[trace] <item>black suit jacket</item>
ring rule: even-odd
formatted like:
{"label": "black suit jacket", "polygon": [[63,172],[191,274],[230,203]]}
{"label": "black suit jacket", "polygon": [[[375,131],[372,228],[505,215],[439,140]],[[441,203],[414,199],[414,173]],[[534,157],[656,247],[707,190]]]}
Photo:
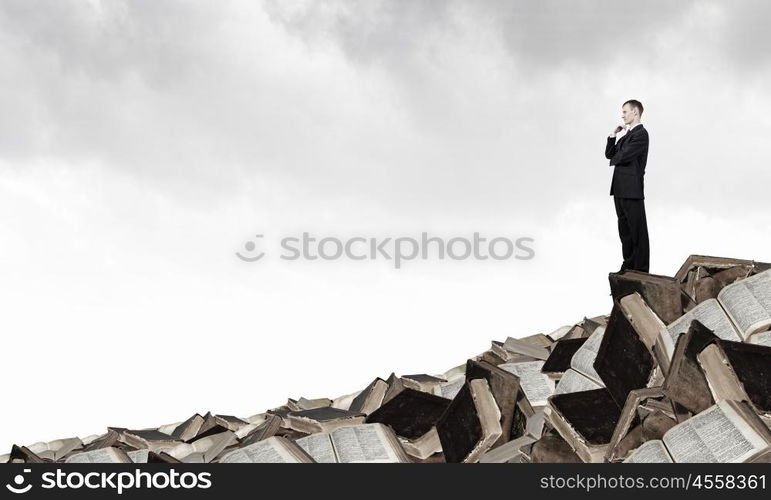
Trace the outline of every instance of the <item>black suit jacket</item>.
{"label": "black suit jacket", "polygon": [[610,161],[610,166],[615,166],[610,191],[610,195],[622,198],[644,199],[644,177],[648,154],[649,138],[647,131],[641,123],[632,129],[616,143],[616,139],[608,136],[606,146],[605,155]]}

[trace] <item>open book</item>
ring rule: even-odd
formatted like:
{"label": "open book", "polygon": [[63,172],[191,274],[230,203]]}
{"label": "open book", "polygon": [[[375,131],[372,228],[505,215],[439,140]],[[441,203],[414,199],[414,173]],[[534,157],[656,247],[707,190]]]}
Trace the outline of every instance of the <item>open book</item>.
{"label": "open book", "polygon": [[604,386],[598,384],[591,379],[585,376],[573,369],[568,369],[562,376],[557,384],[554,394],[556,395],[568,393],[572,393],[598,389],[602,388]]}
{"label": "open book", "polygon": [[295,442],[318,463],[407,463],[412,462],[404,451],[395,434],[388,426],[378,423],[372,423],[338,428],[333,431],[314,434],[299,439]]}
{"label": "open book", "polygon": [[692,320],[697,319],[722,339],[736,341],[748,341],[753,334],[766,330],[771,324],[771,269],[724,287],[718,294],[716,299],[709,299],[699,304],[681,317],[667,326],[673,341],[681,334],[687,330]]}
{"label": "open book", "polygon": [[716,401],[724,399],[745,401],[763,420],[771,425],[771,347],[729,341],[717,340],[700,352],[697,357],[699,363],[706,377],[710,391]]}
{"label": "open book", "polygon": [[529,403],[532,407],[542,407],[546,405],[548,397],[554,393],[555,383],[547,374],[542,373],[542,368],[545,361],[537,360],[514,363],[505,363],[498,366],[500,368],[519,377],[520,387]]}
{"label": "open book", "polygon": [[596,389],[606,387],[599,375],[593,366],[602,343],[606,327],[605,325],[600,325],[594,329],[594,331],[580,346],[573,355],[570,361],[570,368],[566,370],[560,379],[554,394],[561,394],[578,392]]}
{"label": "open book", "polygon": [[438,420],[449,405],[451,400],[425,392],[406,388],[366,418],[368,424],[377,423],[390,427],[395,433],[403,445],[405,452],[420,459],[425,459],[442,449],[435,426]]}
{"label": "open book", "polygon": [[313,463],[314,461],[306,452],[295,443],[288,439],[278,436],[273,436],[266,439],[241,448],[238,448],[222,456],[219,462],[222,463]]}
{"label": "open book", "polygon": [[629,463],[728,463],[747,462],[771,448],[771,432],[745,403],[729,400],[723,400],[695,416],[673,427],[665,433],[662,440],[654,440],[648,441],[635,450],[624,462]]}
{"label": "open book", "polygon": [[133,462],[124,450],[114,447],[107,447],[85,452],[73,454],[65,460],[65,463],[131,463]]}
{"label": "open book", "polygon": [[45,459],[49,459],[53,461],[57,461],[66,456],[74,451],[83,447],[83,443],[79,438],[76,437],[72,438],[60,439],[48,442],[40,442],[29,445],[27,448],[40,457]]}

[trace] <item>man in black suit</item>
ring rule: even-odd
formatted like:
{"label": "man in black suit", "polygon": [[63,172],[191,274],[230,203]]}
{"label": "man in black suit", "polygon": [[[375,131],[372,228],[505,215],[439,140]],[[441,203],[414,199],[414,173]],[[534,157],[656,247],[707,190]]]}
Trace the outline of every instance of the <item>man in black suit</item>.
{"label": "man in black suit", "polygon": [[649,271],[649,244],[644,201],[644,177],[647,160],[649,141],[648,132],[639,121],[644,108],[638,100],[629,100],[622,105],[622,115],[627,132],[616,144],[616,134],[622,131],[625,127],[617,126],[607,139],[605,155],[614,169],[610,192],[614,199],[615,208],[618,219],[618,230],[622,245],[623,262],[618,273],[627,270]]}

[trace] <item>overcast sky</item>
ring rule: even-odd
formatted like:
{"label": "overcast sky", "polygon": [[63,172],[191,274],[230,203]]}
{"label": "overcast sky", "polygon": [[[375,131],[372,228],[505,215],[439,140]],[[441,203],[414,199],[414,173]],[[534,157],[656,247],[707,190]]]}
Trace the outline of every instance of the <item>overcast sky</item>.
{"label": "overcast sky", "polygon": [[[610,310],[606,273],[619,268],[621,257],[609,187],[612,170],[602,155],[606,136],[620,120],[621,103],[635,97],[645,105],[642,121],[651,134],[645,193],[651,237],[651,272],[671,275],[690,252],[771,260],[768,199],[771,120],[768,2],[432,1],[68,1],[0,2],[0,298],[6,371],[32,377],[5,396],[25,409],[0,434],[0,454],[11,444],[104,432],[106,426],[149,427],[184,419],[197,410],[247,416],[281,404],[289,397],[333,397],[362,388],[376,376],[443,371],[488,348],[490,340],[543,332]],[[420,234],[534,237],[535,260],[514,262],[414,262],[397,271],[384,262],[240,262],[233,254],[257,233],[272,241],[304,231],[321,235],[381,237]]]}

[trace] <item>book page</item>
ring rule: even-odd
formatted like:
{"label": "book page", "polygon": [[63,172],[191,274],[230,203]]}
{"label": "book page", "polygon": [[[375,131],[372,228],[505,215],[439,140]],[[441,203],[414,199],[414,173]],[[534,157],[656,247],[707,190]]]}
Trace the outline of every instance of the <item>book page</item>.
{"label": "book page", "polygon": [[563,375],[558,382],[554,393],[555,395],[567,393],[572,393],[604,388],[590,379],[582,375],[578,372],[572,369],[568,369]]}
{"label": "book page", "polygon": [[630,456],[623,461],[625,463],[673,463],[672,459],[669,454],[664,444],[661,440],[651,440],[642,444],[629,455]]}
{"label": "book page", "polygon": [[555,384],[553,380],[541,371],[545,361],[538,360],[518,363],[506,363],[499,365],[500,368],[516,375],[519,379],[521,388],[531,405],[532,406],[545,406],[547,398],[553,394],[555,389]]}
{"label": "book page", "polygon": [[668,325],[667,327],[673,342],[676,343],[679,336],[687,331],[690,325],[693,320],[698,320],[706,327],[713,331],[715,335],[722,339],[734,341],[741,341],[742,339],[738,332],[720,304],[716,299],[708,299],[696,306],[687,313]]}
{"label": "book page", "polygon": [[768,346],[771,347],[771,331],[765,331],[767,332],[762,332],[751,336],[748,342],[752,344]]}
{"label": "book page", "polygon": [[149,450],[145,449],[137,450],[126,452],[130,459],[135,463],[148,463]]}
{"label": "book page", "polygon": [[771,270],[755,275],[725,287],[718,293],[718,299],[738,328],[744,338],[761,329],[771,324]]}
{"label": "book page", "polygon": [[336,429],[331,433],[331,438],[340,463],[353,463],[398,462],[399,460],[388,444],[379,424],[364,424]]}
{"label": "book page", "polygon": [[721,401],[688,420],[677,425],[665,433],[663,440],[675,462],[682,463],[719,463],[740,462],[752,455],[754,452],[767,446],[765,440],[752,429],[726,401]]}
{"label": "book page", "polygon": [[125,453],[117,449],[111,447],[107,447],[86,452],[76,454],[69,457],[65,460],[65,463],[126,463]]}
{"label": "book page", "polygon": [[439,396],[449,399],[454,399],[454,398],[463,386],[465,382],[465,377],[459,377],[455,379],[441,384],[440,383],[439,390]]}
{"label": "book page", "polygon": [[330,434],[325,432],[316,434],[312,434],[296,440],[295,443],[302,448],[318,463],[336,463],[338,462],[331,439]]}
{"label": "book page", "polygon": [[503,345],[504,349],[510,352],[526,355],[541,360],[546,360],[549,355],[549,351],[545,346],[537,345],[518,339],[508,337]]}
{"label": "book page", "polygon": [[606,326],[602,325],[597,328],[576,352],[571,360],[570,367],[575,370],[594,381],[595,383],[602,384],[602,379],[596,371],[593,366],[603,338]]}
{"label": "book page", "polygon": [[299,461],[294,457],[282,446],[278,437],[272,437],[233,451],[222,457],[220,463],[294,463]]}

